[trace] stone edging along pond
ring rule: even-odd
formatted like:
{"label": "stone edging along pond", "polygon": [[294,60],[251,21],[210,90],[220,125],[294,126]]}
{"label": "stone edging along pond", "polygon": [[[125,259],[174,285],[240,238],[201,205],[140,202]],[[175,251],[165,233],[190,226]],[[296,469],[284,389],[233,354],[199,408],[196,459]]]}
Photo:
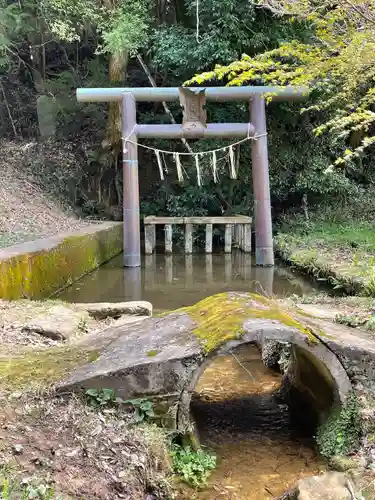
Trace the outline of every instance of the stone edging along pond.
{"label": "stone edging along pond", "polygon": [[0,299],[12,300],[21,298],[34,299],[45,298],[58,291],[122,252],[123,244],[123,230],[122,223],[114,222],[104,222],[90,225],[78,231],[44,238],[16,245],[0,250]]}

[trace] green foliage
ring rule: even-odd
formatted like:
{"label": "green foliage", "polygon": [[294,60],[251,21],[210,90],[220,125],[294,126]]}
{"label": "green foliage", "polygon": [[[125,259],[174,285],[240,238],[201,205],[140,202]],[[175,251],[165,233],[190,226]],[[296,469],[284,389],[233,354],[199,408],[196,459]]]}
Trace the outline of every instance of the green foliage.
{"label": "green foliage", "polygon": [[85,393],[88,399],[90,406],[95,407],[112,406],[116,404],[120,404],[125,402],[121,398],[117,397],[114,390],[110,389],[95,389],[88,389]]}
{"label": "green foliage", "polygon": [[153,402],[146,399],[134,399],[130,400],[126,400],[125,403],[130,404],[134,407],[135,411],[135,421],[138,423],[151,420],[155,415]]}
{"label": "green foliage", "polygon": [[209,476],[216,466],[216,456],[208,453],[201,449],[194,451],[190,446],[182,447],[177,445],[173,445],[171,453],[173,466],[175,473],[182,477],[185,482],[191,486],[196,487],[204,486],[206,483]]}
{"label": "green foliage", "polygon": [[1,490],[1,499],[4,500],[62,500],[62,496],[56,495],[54,489],[50,485],[44,484],[32,485],[28,485],[24,487],[18,487],[15,481],[11,481],[6,478],[3,483]]}
{"label": "green foliage", "polygon": [[112,54],[124,51],[136,52],[146,41],[149,20],[148,13],[148,2],[144,0],[123,0],[119,3],[114,3],[111,9],[107,7],[100,1],[81,0],[77,1],[67,0],[45,0],[43,5],[45,18],[51,32],[60,39],[69,42],[78,41],[87,34],[87,26],[95,27],[99,36],[96,49],[97,53],[107,52]]}
{"label": "green foliage", "polygon": [[297,36],[298,31],[288,40],[281,40],[278,47],[253,56],[245,54],[238,60],[228,65],[216,65],[213,70],[196,76],[186,84],[202,84],[211,80],[223,81],[232,86],[251,84],[310,86],[314,91],[315,101],[305,111],[319,113],[323,118],[323,123],[314,129],[317,136],[329,131],[336,143],[340,144],[341,154],[335,161],[335,165],[351,165],[362,158],[365,149],[375,146],[375,116],[373,108],[375,101],[374,75],[375,47],[373,27],[375,20],[375,8],[373,2],[366,0],[357,0],[352,8],[352,2],[338,3],[334,5],[328,0],[317,3],[313,0],[268,0],[260,5],[272,12],[276,12],[293,24],[297,21],[306,24],[311,37],[303,39]]}
{"label": "green foliage", "polygon": [[358,405],[355,394],[353,392],[348,398],[345,404],[342,408],[336,408],[332,410],[325,423],[320,426],[317,433],[317,443],[321,454],[326,458],[330,458],[336,455],[345,455],[355,450],[359,443],[360,433],[360,423],[358,411]]}
{"label": "green foliage", "polygon": [[360,317],[355,314],[337,314],[335,317],[335,322],[346,325],[347,326],[355,328],[363,325],[366,323],[366,319]]}

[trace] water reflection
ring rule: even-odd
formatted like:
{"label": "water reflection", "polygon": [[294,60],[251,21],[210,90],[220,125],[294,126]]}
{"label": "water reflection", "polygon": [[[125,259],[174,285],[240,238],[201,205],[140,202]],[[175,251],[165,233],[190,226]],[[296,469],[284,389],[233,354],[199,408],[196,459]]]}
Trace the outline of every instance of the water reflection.
{"label": "water reflection", "polygon": [[235,252],[231,254],[155,255],[146,255],[141,268],[123,269],[121,255],[62,292],[59,296],[65,300],[77,302],[148,300],[153,304],[156,311],[172,309],[195,303],[199,300],[213,294],[228,291],[254,291],[267,295],[287,296],[293,293],[299,294],[312,292],[312,285],[308,280],[280,266],[273,268],[261,268],[255,266],[251,255],[240,252]]}

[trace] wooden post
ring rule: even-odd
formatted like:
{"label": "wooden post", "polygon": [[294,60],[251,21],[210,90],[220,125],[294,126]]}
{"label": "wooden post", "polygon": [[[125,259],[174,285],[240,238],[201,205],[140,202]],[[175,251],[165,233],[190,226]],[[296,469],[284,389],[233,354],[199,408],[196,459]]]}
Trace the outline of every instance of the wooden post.
{"label": "wooden post", "polygon": [[245,224],[243,225],[244,237],[244,242],[243,251],[246,253],[251,253],[251,224]]}
{"label": "wooden post", "polygon": [[[123,148],[123,233],[124,242],[123,249],[124,267],[140,267],[141,263],[140,228],[139,193],[138,166],[136,138],[135,130],[136,124],[136,102],[134,96],[129,92],[124,92],[122,99],[122,126]],[[126,139],[132,140],[132,143],[127,140]]]}
{"label": "wooden post", "polygon": [[192,254],[193,248],[193,226],[190,222],[185,225],[185,253],[188,254]]}
{"label": "wooden post", "polygon": [[211,254],[212,252],[212,247],[213,229],[213,224],[206,224],[206,244],[205,248],[206,254]]}
{"label": "wooden post", "polygon": [[255,221],[256,247],[256,264],[262,266],[274,266],[274,260],[271,211],[269,178],[268,157],[267,135],[265,109],[265,99],[260,95],[253,95],[250,104],[250,108],[251,120],[255,127],[255,134],[256,138],[253,142],[252,147],[252,163]]}
{"label": "wooden post", "polygon": [[144,229],[145,227],[145,251],[146,255],[150,255],[153,253],[155,246],[156,234],[155,236],[156,230],[155,225],[153,224],[145,224]]}
{"label": "wooden post", "polygon": [[168,254],[172,254],[173,242],[173,228],[171,224],[166,224],[165,227],[165,253]]}
{"label": "wooden post", "polygon": [[153,252],[154,252],[156,245],[156,226],[154,225],[152,233],[152,248]]}
{"label": "wooden post", "polygon": [[226,224],[225,227],[225,253],[231,253],[232,241],[232,225],[230,224]]}

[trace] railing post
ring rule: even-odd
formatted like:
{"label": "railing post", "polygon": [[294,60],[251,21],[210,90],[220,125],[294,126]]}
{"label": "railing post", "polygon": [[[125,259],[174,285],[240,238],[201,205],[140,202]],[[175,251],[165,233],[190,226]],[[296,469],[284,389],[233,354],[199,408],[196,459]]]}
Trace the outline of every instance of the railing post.
{"label": "railing post", "polygon": [[155,246],[156,234],[156,229],[154,224],[145,224],[144,228],[145,232],[145,251],[146,255],[150,255],[153,253]]}
{"label": "railing post", "polygon": [[271,209],[268,159],[267,130],[266,125],[265,102],[264,98],[260,95],[253,95],[250,104],[250,108],[251,120],[255,127],[255,133],[256,139],[252,141],[252,169],[254,200],[256,247],[256,264],[262,266],[274,266],[274,260]]}
{"label": "railing post", "polygon": [[185,253],[188,254],[192,254],[193,248],[193,225],[190,223],[186,223],[185,228]]}
{"label": "railing post", "polygon": [[[134,97],[131,93],[125,92],[122,98],[122,126],[123,148],[123,234],[124,242],[123,249],[124,267],[140,267],[141,263],[140,224],[138,167],[136,136],[135,132],[136,122],[136,102]],[[132,140],[132,143],[127,140],[126,139]]]}
{"label": "railing post", "polygon": [[225,227],[225,253],[231,253],[232,241],[232,225],[230,224],[226,224]]}
{"label": "railing post", "polygon": [[172,254],[173,240],[173,229],[171,224],[166,224],[165,227],[165,253],[168,254]]}
{"label": "railing post", "polygon": [[206,241],[205,250],[206,254],[211,254],[212,252],[212,248],[213,228],[213,224],[206,224]]}
{"label": "railing post", "polygon": [[246,253],[250,253],[251,251],[251,224],[245,224],[243,225],[244,229],[244,242],[243,251]]}

